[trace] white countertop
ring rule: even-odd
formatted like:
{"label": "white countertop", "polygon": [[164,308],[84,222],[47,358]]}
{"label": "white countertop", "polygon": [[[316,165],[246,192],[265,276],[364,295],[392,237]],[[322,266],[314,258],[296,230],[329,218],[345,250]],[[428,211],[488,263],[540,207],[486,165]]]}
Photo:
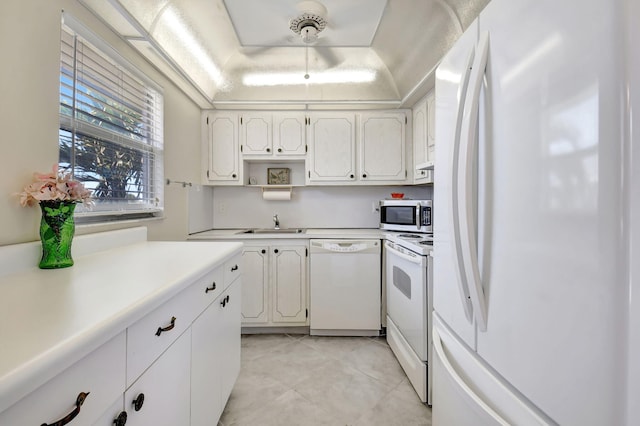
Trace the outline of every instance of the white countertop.
{"label": "white countertop", "polygon": [[97,348],[173,296],[211,269],[223,263],[241,250],[243,244],[231,242],[142,242],[74,258],[74,267],[56,270],[43,270],[35,268],[0,277],[0,412]]}
{"label": "white countertop", "polygon": [[331,228],[309,228],[303,233],[262,233],[258,234],[250,233],[244,233],[245,229],[219,229],[211,230],[189,235],[188,240],[244,240],[267,239],[302,239],[325,238],[338,239],[343,238],[347,239],[364,238],[383,239],[385,235],[386,231],[376,228],[364,228],[360,229],[348,228],[337,229]]}

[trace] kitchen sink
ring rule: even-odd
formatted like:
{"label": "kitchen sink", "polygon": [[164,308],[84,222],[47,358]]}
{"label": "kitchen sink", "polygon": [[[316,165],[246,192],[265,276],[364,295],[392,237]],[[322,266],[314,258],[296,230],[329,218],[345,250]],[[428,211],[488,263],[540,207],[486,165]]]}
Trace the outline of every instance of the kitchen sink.
{"label": "kitchen sink", "polygon": [[240,233],[247,234],[300,234],[305,232],[305,230],[301,228],[282,228],[278,229],[270,228],[257,228],[253,229],[249,229]]}

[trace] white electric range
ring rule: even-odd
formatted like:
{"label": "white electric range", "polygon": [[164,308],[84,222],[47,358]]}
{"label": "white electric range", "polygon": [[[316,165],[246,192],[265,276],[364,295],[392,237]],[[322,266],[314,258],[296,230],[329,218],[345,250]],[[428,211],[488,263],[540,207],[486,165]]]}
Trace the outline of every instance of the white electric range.
{"label": "white electric range", "polygon": [[433,234],[408,233],[404,232],[391,232],[386,234],[384,250],[386,277],[387,341],[421,400],[431,405],[431,373],[430,375],[432,312],[432,264]]}

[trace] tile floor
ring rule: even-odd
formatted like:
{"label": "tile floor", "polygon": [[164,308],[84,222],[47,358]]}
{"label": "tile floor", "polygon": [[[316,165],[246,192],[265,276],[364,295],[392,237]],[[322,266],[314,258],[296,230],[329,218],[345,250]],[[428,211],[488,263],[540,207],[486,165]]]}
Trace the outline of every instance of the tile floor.
{"label": "tile floor", "polygon": [[302,335],[270,334],[242,335],[242,357],[241,372],[220,420],[219,426],[243,425],[260,426],[344,425],[355,426],[395,425],[402,426],[431,425],[431,409],[419,400],[384,338],[354,337],[323,337]]}

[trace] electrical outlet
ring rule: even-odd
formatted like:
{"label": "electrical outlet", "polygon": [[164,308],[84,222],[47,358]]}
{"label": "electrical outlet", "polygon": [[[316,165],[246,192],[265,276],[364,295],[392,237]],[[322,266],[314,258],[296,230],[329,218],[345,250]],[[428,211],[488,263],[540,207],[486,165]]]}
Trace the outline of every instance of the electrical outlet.
{"label": "electrical outlet", "polygon": [[218,206],[218,210],[217,208],[218,213],[223,214],[227,213],[226,212],[226,203],[222,202],[217,204]]}

